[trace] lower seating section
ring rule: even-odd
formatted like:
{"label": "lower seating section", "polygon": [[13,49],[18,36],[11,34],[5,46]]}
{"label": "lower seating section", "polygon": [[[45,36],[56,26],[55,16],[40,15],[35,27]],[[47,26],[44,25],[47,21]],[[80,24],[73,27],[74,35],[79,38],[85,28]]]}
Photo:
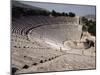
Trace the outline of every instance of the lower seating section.
{"label": "lower seating section", "polygon": [[48,48],[50,47],[46,44],[41,42],[41,43],[36,40],[35,40],[33,37],[34,41],[32,41],[29,39],[28,38],[28,37],[22,35],[16,34],[12,34],[11,37],[12,35],[11,42],[11,46],[15,48],[46,48],[44,47]]}
{"label": "lower seating section", "polygon": [[38,49],[30,48],[26,48],[28,49],[22,48],[11,48],[15,51],[12,51],[12,64],[14,64],[18,69],[22,69],[23,67],[23,70],[25,65],[31,66],[34,65],[32,66],[37,66],[39,64],[44,63],[48,61],[50,61],[62,55],[62,53],[56,50],[49,49],[45,49],[41,48],[43,49],[40,49],[36,48]]}

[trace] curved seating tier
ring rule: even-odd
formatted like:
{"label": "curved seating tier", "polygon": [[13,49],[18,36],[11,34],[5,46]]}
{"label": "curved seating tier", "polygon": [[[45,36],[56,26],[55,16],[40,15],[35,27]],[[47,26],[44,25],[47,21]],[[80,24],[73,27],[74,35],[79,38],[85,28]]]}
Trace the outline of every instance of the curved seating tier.
{"label": "curved seating tier", "polygon": [[39,49],[34,49],[30,48],[26,49],[22,48],[19,50],[19,48],[14,48],[16,49],[12,49],[14,50],[12,56],[12,60],[13,58],[12,63],[13,64],[15,64],[13,65],[20,69],[25,69],[23,67],[25,66],[23,65],[33,66],[31,65],[36,66],[39,64],[47,62],[52,60],[62,55],[62,53],[58,51],[50,49],[41,49],[43,48]]}
{"label": "curved seating tier", "polygon": [[[80,25],[79,24],[79,19],[76,17],[73,18],[69,17],[60,17],[42,16],[28,16],[26,17],[24,16],[19,18],[13,18],[12,24],[11,35],[11,48],[12,56],[11,54],[12,60],[12,65],[13,65],[15,69],[19,70],[18,71],[30,69],[32,67],[33,67],[32,70],[34,70],[34,68],[42,64],[42,65],[48,63],[49,60],[50,62],[50,67],[54,65],[51,64],[57,64],[53,66],[56,68],[55,71],[58,68],[60,68],[58,64],[60,64],[57,60],[56,62],[56,57],[58,61],[58,57],[62,60],[65,64],[67,63],[70,64],[71,62],[71,67],[72,65],[74,70],[75,68],[73,67],[82,67],[83,65],[80,66],[79,64],[84,63],[82,62],[86,59],[86,65],[88,65],[88,60],[86,56],[90,57],[91,56],[95,55],[95,50],[87,50],[82,51],[73,49],[74,50],[62,50],[61,45],[62,43],[63,45],[66,40],[73,40],[73,37],[75,40],[80,39],[81,34],[82,30],[82,26]],[[74,63],[78,65],[73,65],[73,61],[75,61],[74,56],[76,56],[76,60],[80,60],[80,58],[79,58],[82,54],[82,60],[81,62],[77,61]],[[96,62],[93,62],[93,66],[91,67],[94,67],[94,63]],[[70,55],[72,59],[70,59],[69,55]],[[58,45],[59,45],[59,49],[58,50]],[[93,60],[95,59],[93,56]],[[59,67],[55,67],[56,65]],[[54,62],[51,61],[54,60]],[[65,67],[64,70],[66,69]],[[37,70],[40,71],[42,70]],[[55,48],[56,46],[57,48]],[[91,53],[89,52],[91,51]],[[69,63],[68,61],[69,59]],[[86,68],[88,68],[87,66]],[[65,45],[66,47],[66,44]],[[65,56],[66,55],[68,56]],[[84,60],[83,59],[84,57]],[[65,61],[66,59],[66,62]]]}
{"label": "curved seating tier", "polygon": [[[31,39],[27,36],[30,34],[29,32],[34,29],[39,28],[42,26],[52,25],[56,25],[54,24],[58,25],[65,24],[65,25],[72,24],[77,24],[76,18],[71,18],[61,17],[57,17],[41,16],[28,16],[26,17],[22,17],[18,19],[16,18],[13,19],[12,24],[12,28],[11,33],[12,31],[11,37],[12,35],[11,40],[12,56],[12,64],[18,68],[18,69],[27,68],[32,65],[37,66],[35,65],[43,63],[49,61],[50,61],[62,55],[63,53],[56,49],[51,47],[50,45],[42,41],[43,42],[40,42],[36,40],[35,39],[34,35],[30,36],[32,40],[29,40]],[[74,21],[71,20],[73,19]]]}
{"label": "curved seating tier", "polygon": [[66,25],[70,23],[73,24],[77,24],[77,19],[76,18],[64,17],[57,17],[43,16],[28,16],[26,17],[24,16],[18,19],[16,18],[13,18],[12,25],[12,30],[11,31],[14,37],[16,37],[16,41],[18,37],[18,39],[22,39],[25,40],[23,41],[28,40],[27,33],[28,35],[29,31],[35,28],[46,25],[61,24],[65,24]]}
{"label": "curved seating tier", "polygon": [[77,20],[79,20],[77,18],[63,17],[53,17],[45,16],[47,17],[43,16],[29,16],[27,17],[22,17],[18,19],[14,19],[12,23],[12,33],[18,33],[16,34],[26,35],[28,29],[29,30],[31,28],[37,27],[38,26],[45,25],[58,24],[78,24]]}

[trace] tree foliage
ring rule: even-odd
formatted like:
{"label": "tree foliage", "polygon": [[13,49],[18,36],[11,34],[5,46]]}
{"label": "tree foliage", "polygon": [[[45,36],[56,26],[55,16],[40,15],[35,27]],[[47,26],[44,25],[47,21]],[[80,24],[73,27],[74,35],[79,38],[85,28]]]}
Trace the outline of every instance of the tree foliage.
{"label": "tree foliage", "polygon": [[54,16],[65,16],[69,17],[67,16],[71,17],[75,17],[76,16],[75,13],[69,12],[70,13],[61,12],[63,13],[57,12],[54,10],[53,9],[51,13],[53,17]]}
{"label": "tree foliage", "polygon": [[12,10],[12,16],[15,17],[19,17],[25,13],[24,10],[24,8],[18,7],[13,7]]}
{"label": "tree foliage", "polygon": [[60,16],[64,16],[75,17],[75,13],[70,12],[68,13],[64,12],[60,13],[62,12],[57,12],[54,10],[50,11],[52,12],[45,10],[41,10],[37,9],[39,10],[35,9],[31,9],[19,7],[13,6],[12,9],[12,16],[15,17],[25,16],[29,15],[27,16],[31,15],[29,16],[34,15],[40,15],[47,16],[51,15],[55,17]]}
{"label": "tree foliage", "polygon": [[75,17],[75,13],[69,12],[69,17]]}
{"label": "tree foliage", "polygon": [[93,35],[96,36],[96,21],[88,20],[87,18],[83,17],[82,17],[83,29],[82,27],[83,31],[87,31]]}

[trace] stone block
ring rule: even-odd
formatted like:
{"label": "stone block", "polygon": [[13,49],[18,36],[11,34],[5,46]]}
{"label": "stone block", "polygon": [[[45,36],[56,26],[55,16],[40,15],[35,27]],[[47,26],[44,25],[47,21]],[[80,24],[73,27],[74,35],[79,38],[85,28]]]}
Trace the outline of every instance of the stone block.
{"label": "stone block", "polygon": [[76,49],[71,49],[73,50],[68,50],[66,51],[67,53],[78,54],[82,55],[82,50]]}

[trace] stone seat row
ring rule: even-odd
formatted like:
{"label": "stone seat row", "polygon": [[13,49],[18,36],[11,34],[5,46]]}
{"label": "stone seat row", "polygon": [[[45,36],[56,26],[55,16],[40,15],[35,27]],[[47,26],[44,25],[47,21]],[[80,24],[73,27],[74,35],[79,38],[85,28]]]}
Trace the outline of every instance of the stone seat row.
{"label": "stone seat row", "polygon": [[51,61],[53,59],[58,57],[62,55],[62,53],[58,51],[54,50],[53,51],[50,49],[41,49],[43,50],[37,49],[32,50],[34,49],[26,49],[28,50],[24,49],[19,49],[21,50],[17,49],[19,50],[15,52],[12,54],[12,64],[18,67],[19,68],[23,68],[25,64],[26,65],[31,66],[31,65],[35,66],[40,63],[45,63],[43,62]]}
{"label": "stone seat row", "polygon": [[[35,27],[39,25],[44,25],[57,24],[62,24],[66,23],[65,24],[73,22],[71,23],[74,24],[74,21],[72,21],[72,19],[74,20],[76,18],[70,18],[69,17],[67,21],[66,18],[63,17],[59,18],[61,17],[57,18],[52,17],[54,18],[50,17],[38,16],[30,16],[28,17],[23,17],[19,19],[14,19],[14,21],[12,23],[12,33],[22,34],[26,34],[27,31],[25,30],[31,29],[29,28]],[[75,22],[76,22],[76,21],[75,20]]]}

